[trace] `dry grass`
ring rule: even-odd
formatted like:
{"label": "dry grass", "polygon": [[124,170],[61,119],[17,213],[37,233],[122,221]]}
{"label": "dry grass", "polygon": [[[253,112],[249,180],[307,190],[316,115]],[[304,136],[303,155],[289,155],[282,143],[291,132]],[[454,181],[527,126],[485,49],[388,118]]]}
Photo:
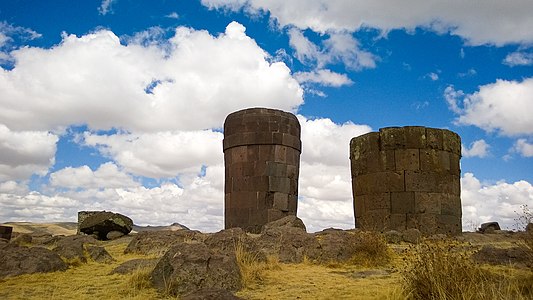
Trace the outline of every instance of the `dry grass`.
{"label": "dry grass", "polygon": [[237,242],[235,249],[236,259],[241,273],[241,277],[242,285],[245,288],[249,287],[264,279],[264,273],[268,270],[274,270],[280,268],[280,264],[278,258],[273,256],[268,256],[265,261],[259,261],[259,254],[246,251],[244,246],[241,242]]}
{"label": "dry grass", "polygon": [[404,292],[411,299],[533,299],[533,277],[531,272],[527,270],[523,271],[508,268],[504,271],[500,269],[495,272],[495,268],[484,267],[473,262],[470,258],[470,253],[463,248],[458,242],[432,242],[426,241],[410,249],[412,256],[406,256],[406,266],[402,273]]}
{"label": "dry grass", "polygon": [[109,274],[118,265],[128,260],[139,258],[151,258],[146,256],[128,254],[124,256],[123,251],[128,243],[116,243],[106,246],[106,250],[115,258],[116,262],[105,264],[91,262],[70,268],[64,272],[24,275],[0,280],[0,299],[45,299],[49,300],[62,299],[162,299],[155,289],[151,288],[148,281],[149,271],[141,269],[129,275]]}
{"label": "dry grass", "polygon": [[356,253],[349,263],[366,267],[371,267],[384,266],[390,263],[393,256],[391,251],[387,244],[383,235],[376,232],[362,231],[355,234],[357,242],[353,246],[356,251]]}

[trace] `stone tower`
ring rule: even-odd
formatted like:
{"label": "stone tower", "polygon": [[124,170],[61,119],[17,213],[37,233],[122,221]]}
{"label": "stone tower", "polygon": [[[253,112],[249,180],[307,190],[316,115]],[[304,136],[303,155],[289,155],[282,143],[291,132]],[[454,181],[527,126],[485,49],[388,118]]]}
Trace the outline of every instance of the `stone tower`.
{"label": "stone tower", "polygon": [[461,140],[457,134],[448,130],[412,126],[384,128],[352,139],[350,145],[350,154],[354,203],[354,211],[356,227],[373,230],[395,230],[402,231],[409,228],[416,228],[426,234],[458,234],[462,231],[461,223],[460,174]]}
{"label": "stone tower", "polygon": [[240,227],[246,231],[256,233],[260,232],[263,225],[288,215],[296,215],[297,211],[299,164],[301,150],[300,131],[300,125],[298,119],[292,114],[278,110],[263,108],[252,108],[234,112],[227,116],[224,125],[224,139],[223,144],[225,167],[225,228]]}

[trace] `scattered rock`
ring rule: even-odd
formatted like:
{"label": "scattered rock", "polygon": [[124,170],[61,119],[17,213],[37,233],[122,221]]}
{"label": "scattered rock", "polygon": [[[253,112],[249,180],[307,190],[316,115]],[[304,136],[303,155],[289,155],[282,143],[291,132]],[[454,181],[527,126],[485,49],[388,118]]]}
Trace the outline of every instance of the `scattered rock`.
{"label": "scattered rock", "polygon": [[143,231],[135,235],[124,251],[125,254],[132,253],[148,255],[149,254],[153,254],[162,256],[167,250],[171,248],[173,244],[186,241],[198,241],[203,242],[207,236],[198,231],[186,230],[171,231],[167,230],[163,230],[161,231]]}
{"label": "scattered rock", "polygon": [[239,228],[232,228],[230,229],[226,229],[210,235],[206,238],[204,242],[209,249],[227,253],[236,251],[239,246],[241,251],[242,250],[251,254],[252,254],[257,261],[266,261],[266,256],[264,252],[260,250],[260,248],[255,239],[249,236],[243,229]]}
{"label": "scattered rock", "polygon": [[203,288],[182,297],[179,299],[186,300],[237,300],[244,299],[234,295],[229,291],[224,289],[214,288]]}
{"label": "scattered rock", "polygon": [[26,245],[30,245],[32,242],[32,235],[25,233],[23,233],[16,236],[16,237],[11,240],[11,243],[23,246]]}
{"label": "scattered rock", "polygon": [[34,247],[30,248],[21,246],[14,244],[0,244],[0,277],[15,276],[23,274],[42,273],[59,271],[63,271],[67,269],[67,266],[59,256],[59,255],[48,249],[40,247]]}
{"label": "scattered rock", "polygon": [[402,242],[402,234],[399,232],[395,230],[391,230],[384,233],[384,236],[387,242],[387,243],[394,244],[398,244]]}
{"label": "scattered rock", "polygon": [[119,231],[109,231],[106,236],[107,240],[112,240],[117,239],[125,235],[123,232]]}
{"label": "scattered rock", "polygon": [[498,222],[488,222],[480,225],[480,229],[479,227],[478,232],[483,233],[488,233],[486,234],[494,233],[495,230],[501,230],[501,229]]}
{"label": "scattered rock", "polygon": [[126,274],[134,272],[136,270],[146,268],[154,268],[158,261],[158,259],[134,259],[125,262],[120,265],[111,271],[110,274]]}
{"label": "scattered rock", "polygon": [[258,245],[263,252],[267,255],[272,255],[277,256],[280,262],[287,263],[298,263],[303,261],[304,256],[313,257],[320,257],[320,245],[313,235],[305,232],[302,228],[294,227],[285,227],[269,227],[257,240]]}
{"label": "scattered rock", "polygon": [[101,212],[92,212],[86,215],[83,219],[79,225],[79,231],[89,235],[95,235],[100,240],[107,240],[107,234],[112,231],[117,231],[121,232],[125,235],[129,234],[133,227],[133,221],[128,217],[121,214],[110,212],[103,211]]}
{"label": "scattered rock", "polygon": [[86,244],[85,249],[89,258],[96,262],[101,263],[109,263],[114,261],[113,257],[107,252],[104,247],[97,246],[93,245],[87,245]]}
{"label": "scattered rock", "polygon": [[336,229],[328,229],[314,234],[315,237],[320,246],[320,251],[308,253],[307,255],[312,259],[322,263],[333,262],[345,262],[353,258],[357,250],[355,246],[358,241],[355,235],[347,231]]}
{"label": "scattered rock", "polygon": [[528,267],[533,267],[533,254],[532,250],[522,246],[513,247],[509,248],[497,248],[491,245],[485,245],[478,251],[472,256],[474,260],[481,263],[485,263],[495,265],[507,265],[511,264],[522,265]]}
{"label": "scattered rock", "polygon": [[264,233],[270,229],[275,228],[283,227],[286,228],[286,227],[299,228],[303,230],[304,231],[306,231],[306,227],[302,220],[294,215],[290,215],[274,221],[268,223],[263,226],[261,233]]}
{"label": "scattered rock", "polygon": [[241,288],[241,278],[234,251],[226,253],[209,249],[204,243],[185,243],[181,242],[173,245],[159,261],[151,274],[151,280],[154,286],[161,292],[165,291],[173,295],[184,295],[203,288],[218,288],[231,291],[235,291]]}
{"label": "scattered rock", "polygon": [[417,229],[413,228],[411,228],[402,232],[402,238],[404,242],[415,244],[419,243],[422,237],[422,233]]}

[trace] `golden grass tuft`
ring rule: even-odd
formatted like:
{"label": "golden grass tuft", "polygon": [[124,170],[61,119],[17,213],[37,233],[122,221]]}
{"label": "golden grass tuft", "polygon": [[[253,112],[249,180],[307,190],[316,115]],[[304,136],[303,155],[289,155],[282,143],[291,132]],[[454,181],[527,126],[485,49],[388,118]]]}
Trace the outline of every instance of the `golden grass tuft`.
{"label": "golden grass tuft", "polygon": [[235,247],[235,252],[237,263],[239,267],[241,275],[241,282],[243,287],[246,288],[254,285],[263,280],[265,271],[270,270],[279,269],[279,259],[274,256],[267,256],[265,261],[259,260],[259,254],[251,252],[246,250],[242,242],[238,241]]}
{"label": "golden grass tuft", "polygon": [[393,255],[383,235],[377,232],[365,231],[355,232],[356,242],[353,246],[356,252],[355,254],[349,262],[349,264],[357,265],[365,267],[374,267],[388,265],[392,260]]}
{"label": "golden grass tuft", "polygon": [[523,273],[512,269],[506,272],[493,272],[489,267],[485,268],[470,259],[470,253],[463,248],[458,242],[449,241],[445,242],[441,241],[425,241],[411,249],[412,256],[406,258],[406,268],[401,272],[404,289],[404,294],[408,295],[409,299],[515,299],[531,299],[533,281],[529,281],[532,277],[530,272]]}

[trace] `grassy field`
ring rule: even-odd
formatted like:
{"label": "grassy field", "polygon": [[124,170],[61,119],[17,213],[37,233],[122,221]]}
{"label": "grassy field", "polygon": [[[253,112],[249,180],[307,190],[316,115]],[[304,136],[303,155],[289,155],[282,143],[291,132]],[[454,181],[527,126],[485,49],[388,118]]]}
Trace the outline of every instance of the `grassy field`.
{"label": "grassy field", "polygon": [[[244,280],[244,288],[235,294],[245,299],[452,299],[533,299],[533,270],[510,265],[497,267],[473,263],[468,257],[471,245],[466,242],[448,242],[424,243],[417,246],[401,245],[389,245],[387,264],[375,264],[384,258],[377,259],[369,257],[367,262],[341,264],[337,263],[316,264],[307,260],[299,264],[281,264],[272,256],[265,262],[256,262],[244,253],[237,253]],[[149,256],[127,254],[123,252],[132,237],[126,237],[121,239],[103,243],[107,251],[115,258],[115,262],[107,264],[91,262],[73,267],[64,272],[27,275],[0,279],[0,299],[171,299],[171,297],[160,294],[150,286],[149,278],[150,270],[142,269],[129,275],[109,274],[115,267],[126,261],[141,258],[154,258]]]}

